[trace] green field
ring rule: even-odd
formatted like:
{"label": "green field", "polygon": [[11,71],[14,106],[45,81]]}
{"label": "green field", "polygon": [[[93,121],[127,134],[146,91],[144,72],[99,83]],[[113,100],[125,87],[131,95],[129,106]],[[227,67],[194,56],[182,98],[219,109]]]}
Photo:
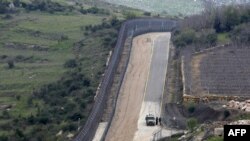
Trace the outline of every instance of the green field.
{"label": "green field", "polygon": [[[198,14],[204,10],[205,8],[204,1],[206,0],[100,0],[103,1],[117,5],[121,5],[146,11],[163,14],[165,15],[178,16],[186,16],[196,14]],[[249,4],[249,0],[218,0],[212,1],[213,0],[209,1],[214,3],[212,4],[215,6],[227,5],[232,4],[243,4],[248,2]]]}
{"label": "green field", "polygon": [[[13,69],[7,69],[7,64],[4,62],[0,63],[0,95],[4,95],[8,96],[10,94],[14,95],[30,93],[33,89],[37,88],[42,85],[52,81],[57,80],[60,75],[65,71],[63,68],[63,64],[66,60],[74,57],[71,49],[73,46],[73,44],[83,38],[83,31],[80,30],[81,27],[92,24],[97,24],[101,22],[102,17],[87,15],[55,15],[40,13],[34,13],[32,14],[24,14],[20,16],[16,16],[14,19],[5,21],[1,20],[2,26],[0,38],[0,56],[6,55],[13,58],[19,55],[27,57],[35,57],[45,61],[41,61],[29,63],[24,62],[16,63],[16,67]],[[24,47],[34,45],[41,46],[41,48],[48,48],[50,51],[38,51],[31,49],[27,48],[23,49],[18,47],[18,45],[23,45],[24,43]],[[68,39],[64,41],[58,41],[61,35],[64,35],[68,37]],[[10,43],[15,44],[15,48],[7,47],[5,45]],[[41,35],[34,36],[37,31]],[[0,104],[4,104],[9,101],[2,102],[0,100]]]}
{"label": "green field", "polygon": [[184,15],[190,15],[200,13],[204,8],[202,1],[198,0],[196,2],[193,0],[150,0],[102,0],[104,1],[115,4],[120,5],[122,5],[130,7],[135,8],[146,11],[153,12],[161,13],[174,16]]}
{"label": "green field", "polygon": [[[103,38],[109,36],[109,32],[113,32],[112,29],[98,31],[84,35],[86,25],[100,25],[104,19],[109,16],[93,14],[67,13],[65,12],[52,14],[45,12],[36,11],[30,12],[21,11],[20,13],[12,14],[10,19],[4,19],[5,14],[0,15],[0,140],[7,136],[9,140],[18,139],[27,140],[37,138],[42,135],[44,140],[65,140],[68,133],[75,133],[78,121],[70,121],[70,116],[75,113],[82,113],[81,126],[85,121],[93,101],[94,93],[99,83],[102,74],[104,70],[107,56],[111,48],[103,45]],[[88,86],[73,92],[80,93],[87,91],[92,96],[85,99],[83,97],[80,102],[83,104],[83,108],[76,104],[74,95],[67,93],[67,97],[60,98],[60,95],[52,98],[58,102],[63,99],[65,108],[70,107],[76,107],[60,117],[59,114],[55,115],[51,110],[55,110],[58,106],[53,107],[49,104],[45,100],[34,95],[35,90],[39,92],[40,88],[54,85],[59,87],[59,80],[71,78],[67,74],[73,73],[75,69],[65,68],[64,65],[67,60],[76,58],[76,53],[80,64],[79,66],[80,72],[76,72],[84,75],[84,78],[91,82]],[[14,60],[14,68],[9,68],[8,60]],[[59,138],[54,136],[61,130],[65,131]],[[49,123],[43,124],[44,116],[49,117]],[[19,132],[23,133],[26,138],[20,137]],[[34,115],[36,125],[32,123]],[[80,49],[75,48],[80,47]]]}

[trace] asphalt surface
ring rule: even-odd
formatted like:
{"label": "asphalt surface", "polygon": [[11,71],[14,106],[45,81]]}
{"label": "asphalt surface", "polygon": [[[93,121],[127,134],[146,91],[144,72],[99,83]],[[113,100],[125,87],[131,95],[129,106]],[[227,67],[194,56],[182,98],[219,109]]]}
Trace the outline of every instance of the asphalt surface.
{"label": "asphalt surface", "polygon": [[148,79],[146,92],[144,101],[159,102],[161,101],[161,98],[163,93],[165,81],[166,73],[167,69],[169,46],[170,33],[166,33],[166,34],[160,36],[154,41],[153,48],[153,53],[150,71],[149,77]]}
{"label": "asphalt surface", "polygon": [[[164,90],[166,74],[167,72],[167,67],[169,54],[169,50],[170,38],[171,34],[169,33],[164,33],[154,40],[153,43],[152,48],[153,46],[153,52],[151,61],[150,70],[146,84],[145,94],[143,103],[142,104],[141,110],[138,122],[138,129],[135,135],[135,136],[134,140],[138,141],[142,139],[145,141],[147,140],[151,140],[153,136],[152,135],[156,132],[162,129],[160,128],[162,127],[158,126],[150,127],[146,126],[145,118],[147,114],[152,114],[157,117],[161,117],[162,99]],[[164,134],[161,136],[168,136],[170,132],[166,131],[164,131],[165,135]]]}
{"label": "asphalt surface", "polygon": [[149,113],[153,114],[156,116],[160,116],[161,108],[162,97],[164,89],[165,81],[167,70],[168,59],[169,51],[169,47],[170,33],[166,33],[158,37],[153,43],[153,57],[152,55],[150,70],[146,87],[144,102],[148,103],[147,107],[145,110]]}

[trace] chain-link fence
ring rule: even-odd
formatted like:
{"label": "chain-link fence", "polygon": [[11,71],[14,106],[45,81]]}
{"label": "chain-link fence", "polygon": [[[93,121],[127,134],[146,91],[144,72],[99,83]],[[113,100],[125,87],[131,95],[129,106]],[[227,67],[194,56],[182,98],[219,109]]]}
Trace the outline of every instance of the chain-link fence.
{"label": "chain-link fence", "polygon": [[[125,40],[129,37],[131,37],[130,49],[132,45],[132,38],[141,34],[147,33],[150,32],[162,32],[171,31],[177,26],[177,22],[172,20],[156,18],[145,18],[143,19],[136,19],[127,21],[123,23],[120,29],[118,39],[112,55],[108,66],[105,72],[105,73],[99,92],[96,97],[94,106],[84,126],[74,140],[75,141],[88,141],[92,140],[94,136],[100,120],[103,114],[104,109],[103,107],[105,106],[109,92],[110,88],[111,88],[114,76],[119,63],[125,42]],[[117,92],[116,93],[115,101],[112,108],[113,108],[108,123],[101,140],[105,140],[106,135],[111,124],[115,111],[116,103],[121,85],[124,77],[125,73],[126,70],[124,70],[121,75],[121,80],[120,80],[118,85],[119,87]],[[126,63],[127,65],[129,61],[129,58]]]}

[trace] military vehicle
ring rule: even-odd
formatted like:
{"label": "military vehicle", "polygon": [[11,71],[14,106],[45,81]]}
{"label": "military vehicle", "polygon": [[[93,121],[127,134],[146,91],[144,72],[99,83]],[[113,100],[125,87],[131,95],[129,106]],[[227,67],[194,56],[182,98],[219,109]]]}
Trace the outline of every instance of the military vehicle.
{"label": "military vehicle", "polygon": [[156,119],[154,115],[152,114],[148,114],[148,116],[147,114],[145,119],[146,121],[146,125],[149,126],[155,126],[156,124]]}

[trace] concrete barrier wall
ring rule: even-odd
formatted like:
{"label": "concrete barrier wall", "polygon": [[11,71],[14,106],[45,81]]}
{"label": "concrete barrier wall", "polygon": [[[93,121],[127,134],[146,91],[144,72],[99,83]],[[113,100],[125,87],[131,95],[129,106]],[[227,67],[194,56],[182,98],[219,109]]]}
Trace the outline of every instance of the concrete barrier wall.
{"label": "concrete barrier wall", "polygon": [[[94,105],[92,110],[84,126],[80,131],[76,137],[75,136],[74,141],[90,141],[92,140],[94,136],[99,123],[104,111],[104,107],[106,103],[109,93],[110,88],[111,88],[114,76],[115,73],[119,63],[123,49],[125,41],[128,37],[133,37],[150,32],[170,32],[177,26],[177,22],[172,20],[156,18],[142,18],[144,19],[139,19],[129,20],[123,23],[120,29],[119,34],[116,45],[115,47],[108,66],[106,70],[105,69],[105,74],[100,88],[99,93],[96,97]],[[105,129],[104,134],[101,139],[104,140],[108,131],[115,112],[116,102],[115,102],[110,118],[108,122],[107,128]],[[121,84],[125,74],[125,70],[124,70],[121,75],[121,81],[119,81],[119,88],[120,90]],[[116,94],[116,98],[115,101],[117,101],[119,90]],[[131,42],[131,47],[132,45],[132,40]],[[127,63],[128,65],[128,61],[127,59]]]}

